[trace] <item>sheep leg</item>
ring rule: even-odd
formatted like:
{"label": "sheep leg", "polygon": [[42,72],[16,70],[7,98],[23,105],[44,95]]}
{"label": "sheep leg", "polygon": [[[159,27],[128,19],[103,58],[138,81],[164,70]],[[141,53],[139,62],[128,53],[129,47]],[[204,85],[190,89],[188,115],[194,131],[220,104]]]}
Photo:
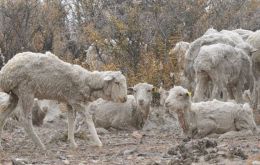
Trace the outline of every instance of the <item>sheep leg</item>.
{"label": "sheep leg", "polygon": [[89,110],[85,110],[84,106],[77,104],[72,106],[75,108],[76,112],[77,111],[84,117],[88,126],[89,130],[91,134],[91,136],[92,136],[96,146],[102,147],[103,145],[98,136],[97,133],[92,117],[88,111]]}
{"label": "sheep leg", "polygon": [[228,94],[227,85],[222,82],[221,84],[220,82],[220,89],[222,89],[221,92],[222,90],[223,97],[223,101],[227,101],[228,97]]}
{"label": "sheep leg", "polygon": [[243,96],[242,90],[240,89],[243,89],[239,87],[234,90],[235,92],[235,99],[237,102],[238,103],[242,103],[243,101],[242,94]]}
{"label": "sheep leg", "polygon": [[25,130],[29,136],[37,146],[44,150],[46,149],[44,145],[39,138],[35,132],[33,128],[32,121],[32,110],[34,102],[34,96],[32,95],[22,95],[24,96],[20,97],[22,102],[22,109],[23,115],[22,120],[24,127]]}
{"label": "sheep leg", "polygon": [[215,122],[210,120],[202,120],[197,126],[198,129],[197,134],[195,137],[202,138],[212,133],[217,127]]}
{"label": "sheep leg", "polygon": [[2,109],[3,112],[0,115],[0,149],[2,149],[1,142],[1,137],[3,129],[3,128],[5,124],[6,119],[10,116],[15,109],[18,103],[18,97],[14,95],[11,95],[10,98],[10,102],[11,102],[9,106],[5,109]]}
{"label": "sheep leg", "polygon": [[207,75],[205,75],[202,73],[198,73],[197,78],[197,84],[195,89],[194,96],[193,98],[194,102],[202,101],[204,99],[206,88],[208,85]]}
{"label": "sheep leg", "polygon": [[257,83],[258,82],[254,82],[253,94],[252,92],[251,97],[252,98],[253,98],[251,102],[251,104],[254,110],[257,109],[258,101],[259,95],[258,97]]}
{"label": "sheep leg", "polygon": [[74,138],[75,127],[75,123],[76,113],[73,108],[69,105],[67,105],[68,125],[68,139],[70,142],[71,147],[76,148],[77,148],[77,145]]}
{"label": "sheep leg", "polygon": [[257,84],[256,87],[257,99],[256,97],[257,101],[256,99],[256,105],[257,103],[256,107],[259,113],[260,109],[260,95],[259,97],[260,91],[260,84]]}
{"label": "sheep leg", "polygon": [[211,99],[212,100],[216,98],[217,99],[219,99],[220,95],[219,88],[217,84],[213,84],[213,88],[212,92]]}

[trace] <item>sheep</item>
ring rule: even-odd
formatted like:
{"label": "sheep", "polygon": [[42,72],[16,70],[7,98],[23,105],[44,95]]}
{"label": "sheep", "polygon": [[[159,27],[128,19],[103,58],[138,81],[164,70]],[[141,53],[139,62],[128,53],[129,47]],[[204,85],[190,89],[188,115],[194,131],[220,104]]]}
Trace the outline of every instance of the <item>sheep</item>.
{"label": "sheep", "polygon": [[169,54],[172,55],[170,54],[175,54],[177,58],[177,61],[180,66],[180,69],[183,70],[185,66],[184,65],[184,57],[186,52],[189,48],[189,43],[187,42],[181,41],[177,43],[176,44],[174,48],[170,50]]}
{"label": "sheep", "polygon": [[[32,110],[32,122],[34,126],[40,126],[42,125],[46,115],[48,111],[48,107],[44,106],[45,107],[41,107],[40,108],[38,99],[34,99],[34,102]],[[18,104],[18,105],[14,111],[14,115],[13,113],[12,118],[16,120],[20,120],[21,112],[20,104]],[[7,100],[8,102],[9,96],[9,95],[3,92],[0,92],[0,100]],[[3,109],[0,108],[0,116],[2,112],[3,114]]]}
{"label": "sheep", "polygon": [[163,106],[164,106],[165,101],[169,93],[167,90],[165,90],[161,85],[158,91],[158,92],[160,95],[160,105]]}
{"label": "sheep", "polygon": [[[213,87],[212,92],[211,99],[218,98],[220,97],[220,88],[223,95],[224,102],[225,100],[226,102],[228,98],[232,99],[233,95],[238,102],[242,102],[242,93],[244,89],[244,85],[250,83],[252,79],[252,73],[250,72],[251,64],[249,56],[245,52],[245,51],[239,48],[235,48],[229,45],[219,43],[217,44],[202,46],[198,55],[194,63],[194,67],[196,74],[196,86],[193,99],[196,101],[200,101],[204,100],[204,94],[207,88],[205,88],[210,80],[213,82]],[[247,43],[248,49],[252,48]]]}
{"label": "sheep", "polygon": [[32,122],[34,126],[41,126],[43,124],[44,120],[45,117],[48,111],[48,107],[44,106],[45,107],[41,108],[38,102],[38,100],[35,100],[34,103],[32,110]]}
{"label": "sheep", "polygon": [[86,64],[87,64],[92,67],[98,70],[100,70],[104,65],[105,64],[109,62],[110,60],[111,62],[111,57],[110,57],[107,55],[102,53],[100,49],[94,44],[92,44],[86,51],[86,62],[85,60]]}
{"label": "sheep", "polygon": [[219,33],[218,32],[217,30],[213,28],[211,28],[207,29],[207,31],[202,35],[207,35]]}
{"label": "sheep", "polygon": [[186,84],[187,79],[184,75],[183,71],[186,66],[185,56],[186,52],[189,48],[189,43],[187,42],[181,41],[177,43],[176,44],[174,48],[170,50],[169,55],[175,54],[173,55],[175,55],[177,59],[178,65],[179,66],[178,69],[179,70],[177,74],[180,79],[180,84]]}
{"label": "sheep", "polygon": [[254,32],[250,30],[240,29],[242,28],[233,30],[232,31],[237,33],[241,36],[244,41],[246,41],[250,35],[252,35]]}
{"label": "sheep", "polygon": [[206,136],[216,136],[220,138],[225,138],[244,135],[244,136],[251,135],[254,133],[257,133],[257,128],[254,119],[252,110],[248,103],[244,104],[237,104],[233,102],[224,102],[216,100],[204,102],[195,103],[191,102],[191,99],[189,91],[181,86],[175,86],[169,91],[169,95],[166,100],[165,106],[169,108],[171,112],[177,113],[180,126],[181,126],[185,135],[189,137],[196,138],[202,138]]}
{"label": "sheep", "polygon": [[253,96],[252,105],[254,109],[260,109],[259,104],[260,106],[260,95],[259,97],[260,91],[260,30],[258,30],[248,37],[247,42],[248,43],[252,45],[255,49],[255,50],[252,54],[251,58],[252,62],[252,70],[254,78],[254,85]]}
{"label": "sheep", "polygon": [[43,109],[44,107],[48,109],[48,111],[45,118],[44,117],[44,122],[53,122],[60,114],[61,116],[62,111],[61,111],[59,102],[54,100],[50,100],[42,99],[44,100],[39,100],[37,101],[40,108]]}
{"label": "sheep", "polygon": [[245,43],[239,35],[235,35],[237,34],[233,32],[221,31],[223,32],[219,32],[209,33],[202,36],[191,43],[189,48],[185,56],[186,67],[184,68],[184,72],[185,78],[186,76],[189,82],[188,85],[189,90],[190,89],[194,89],[195,84],[194,86],[195,74],[194,66],[194,61],[197,57],[201,47],[205,45],[210,45],[214,44],[219,43],[230,45],[234,47],[242,42],[243,44]]}
{"label": "sheep", "polygon": [[132,95],[128,95],[127,102],[123,103],[115,103],[110,101],[106,101],[101,99],[89,104],[89,111],[93,112],[93,118],[94,122],[97,127],[102,127],[106,129],[111,128],[119,129],[120,130],[124,130],[141,129],[148,117],[150,109],[150,105],[152,101],[152,92],[154,89],[153,85],[146,83],[137,83],[134,87],[127,89],[134,94]]}
{"label": "sheep", "polygon": [[9,99],[2,103],[4,107],[4,111],[0,117],[0,136],[6,119],[16,107],[19,99],[21,102],[21,106],[23,114],[23,119],[22,121],[26,132],[36,145],[45,150],[45,146],[44,145],[34,131],[32,124],[31,116],[34,98],[55,100],[66,103],[68,108],[68,138],[72,147],[78,147],[74,139],[74,127],[75,113],[78,112],[83,115],[93,138],[97,146],[103,146],[97,134],[92,118],[87,111],[84,113],[86,103],[101,98],[118,102],[125,102],[127,93],[126,78],[120,71],[107,71],[101,72],[95,71],[91,72],[78,65],[72,65],[61,60],[56,56],[49,52],[43,53],[24,52],[16,55],[3,67],[0,73],[0,88],[6,93],[10,95]]}

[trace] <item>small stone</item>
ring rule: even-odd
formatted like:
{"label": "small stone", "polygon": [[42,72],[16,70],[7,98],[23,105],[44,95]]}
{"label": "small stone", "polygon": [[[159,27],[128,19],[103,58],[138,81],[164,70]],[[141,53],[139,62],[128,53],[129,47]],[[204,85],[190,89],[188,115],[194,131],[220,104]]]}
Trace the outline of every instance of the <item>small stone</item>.
{"label": "small stone", "polygon": [[144,135],[138,132],[139,131],[134,131],[132,134],[133,137],[137,139],[141,139],[143,136]]}
{"label": "small stone", "polygon": [[28,164],[28,160],[19,158],[15,158],[17,159],[12,159],[13,165],[24,165]]}
{"label": "small stone", "polygon": [[253,160],[252,165],[260,165],[260,161],[254,161]]}
{"label": "small stone", "polygon": [[69,165],[70,164],[69,160],[65,159],[67,160],[62,160],[62,161],[65,165]]}
{"label": "small stone", "polygon": [[134,149],[125,150],[123,153],[123,155],[129,155],[134,153],[135,151],[136,153],[137,148],[132,148]]}

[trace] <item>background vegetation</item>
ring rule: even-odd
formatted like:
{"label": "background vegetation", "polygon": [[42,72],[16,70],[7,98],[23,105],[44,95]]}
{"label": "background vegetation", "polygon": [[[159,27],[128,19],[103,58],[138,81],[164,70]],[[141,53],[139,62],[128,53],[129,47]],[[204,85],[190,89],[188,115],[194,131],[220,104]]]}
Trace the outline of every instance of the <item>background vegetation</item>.
{"label": "background vegetation", "polygon": [[[174,47],[175,43],[181,40],[190,42],[204,33],[208,28],[213,27],[219,30],[224,29],[232,29],[241,28],[253,30],[259,29],[260,21],[260,2],[257,0],[0,0],[0,46],[2,55],[8,60],[18,52],[29,51],[40,52],[51,51],[64,60],[73,63],[77,63],[88,69],[92,70],[96,69],[94,66],[85,64],[86,56],[86,51],[90,45],[94,44],[95,48],[99,54],[105,53],[113,59],[109,62],[104,62],[103,70],[120,70],[126,74],[128,78],[129,85],[133,85],[137,82],[144,81],[157,85],[164,81],[165,87],[169,87],[178,82],[178,77],[171,76],[178,68],[176,62],[175,55],[168,55],[169,50]],[[117,46],[113,46],[113,42],[107,41],[115,41]]]}

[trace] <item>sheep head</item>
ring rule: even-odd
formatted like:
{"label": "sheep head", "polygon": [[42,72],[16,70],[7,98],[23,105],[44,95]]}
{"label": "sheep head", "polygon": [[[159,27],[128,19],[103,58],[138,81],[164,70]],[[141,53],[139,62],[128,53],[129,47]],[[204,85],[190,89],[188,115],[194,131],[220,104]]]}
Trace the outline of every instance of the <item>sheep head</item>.
{"label": "sheep head", "polygon": [[152,92],[156,89],[153,86],[153,85],[145,83],[139,83],[132,87],[128,88],[128,91],[134,95],[137,105],[140,109],[145,118],[145,120],[148,116],[149,112],[149,108],[152,101]]}
{"label": "sheep head", "polygon": [[180,86],[176,86],[169,91],[169,95],[166,100],[165,102],[165,106],[170,109],[169,110],[178,112],[179,111],[183,111],[187,109],[191,104],[191,93],[186,89]]}
{"label": "sheep head", "polygon": [[127,98],[127,90],[126,79],[124,75],[119,71],[107,71],[102,76],[103,82],[104,80],[104,85],[103,90],[105,95],[103,99],[110,100],[116,102],[126,102]]}

